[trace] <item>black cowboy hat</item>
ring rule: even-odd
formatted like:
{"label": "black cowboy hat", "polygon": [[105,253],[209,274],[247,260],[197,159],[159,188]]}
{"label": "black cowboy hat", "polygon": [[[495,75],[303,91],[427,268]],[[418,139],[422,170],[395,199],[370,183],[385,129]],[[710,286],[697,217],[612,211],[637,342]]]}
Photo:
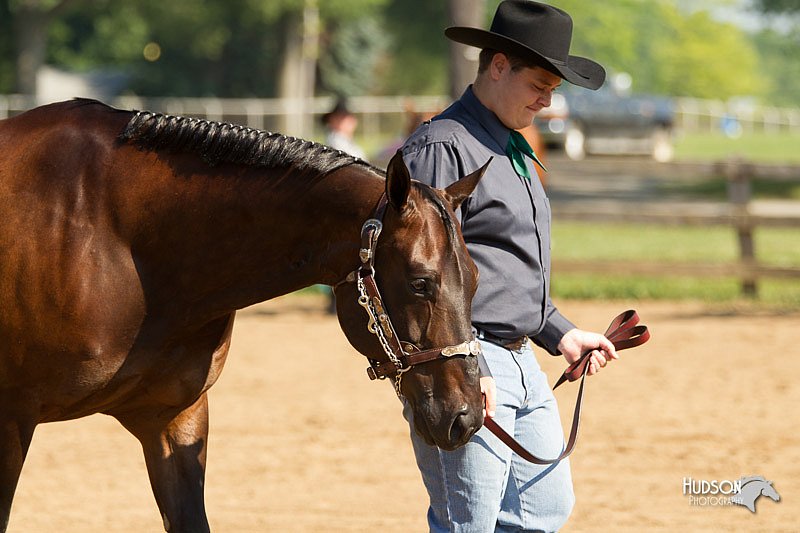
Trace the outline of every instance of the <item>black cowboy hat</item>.
{"label": "black cowboy hat", "polygon": [[342,97],[338,97],[334,107],[328,112],[322,115],[320,119],[323,124],[327,124],[331,118],[333,116],[338,114],[343,115],[352,115],[352,113],[349,109],[347,105],[347,100]]}
{"label": "black cowboy hat", "polygon": [[564,11],[549,5],[527,0],[504,0],[498,7],[489,31],[477,28],[463,27],[450,27],[445,30],[445,34],[450,40],[484,49],[487,48],[514,55],[544,68],[573,84],[592,89],[600,88],[605,79],[605,69],[599,64],[586,58],[569,55],[573,23],[571,17]]}

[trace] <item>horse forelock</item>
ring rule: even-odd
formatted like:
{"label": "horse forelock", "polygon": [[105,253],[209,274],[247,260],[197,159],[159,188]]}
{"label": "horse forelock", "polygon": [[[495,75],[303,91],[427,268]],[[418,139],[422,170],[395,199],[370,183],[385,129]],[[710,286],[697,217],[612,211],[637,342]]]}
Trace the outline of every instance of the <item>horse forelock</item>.
{"label": "horse forelock", "polygon": [[224,123],[195,118],[168,115],[146,111],[136,111],[118,138],[123,142],[130,142],[144,150],[162,150],[174,152],[195,152],[209,164],[230,163],[261,167],[293,167],[299,170],[310,170],[322,174],[326,174],[345,166],[356,164],[366,167],[382,176],[383,172],[363,160],[323,144],[281,134],[228,123]]}
{"label": "horse forelock", "polygon": [[457,243],[457,230],[455,222],[449,211],[445,205],[443,200],[436,192],[433,188],[424,184],[415,182],[415,184],[423,197],[433,204],[447,231],[451,243]]}

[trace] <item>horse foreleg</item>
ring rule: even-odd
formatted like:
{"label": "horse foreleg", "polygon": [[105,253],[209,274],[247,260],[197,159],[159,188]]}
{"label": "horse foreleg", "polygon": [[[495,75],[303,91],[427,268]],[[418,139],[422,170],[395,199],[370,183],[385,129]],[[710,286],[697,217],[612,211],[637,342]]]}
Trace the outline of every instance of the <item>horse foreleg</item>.
{"label": "horse foreleg", "polygon": [[173,417],[164,416],[161,412],[138,412],[134,415],[115,416],[142,444],[151,485],[164,523],[165,530],[169,532],[209,532],[204,503],[204,484],[208,428],[207,398],[205,392],[196,402]]}
{"label": "horse foreleg", "polygon": [[12,502],[24,461],[32,439],[37,422],[35,408],[26,408],[19,393],[5,393],[0,391],[0,448],[0,532],[5,532],[8,524]]}

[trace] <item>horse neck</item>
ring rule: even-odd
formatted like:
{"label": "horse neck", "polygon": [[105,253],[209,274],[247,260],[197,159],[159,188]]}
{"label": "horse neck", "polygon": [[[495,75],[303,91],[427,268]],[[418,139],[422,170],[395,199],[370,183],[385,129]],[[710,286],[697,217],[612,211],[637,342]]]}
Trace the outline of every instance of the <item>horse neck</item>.
{"label": "horse neck", "polygon": [[203,316],[211,316],[241,308],[285,294],[316,283],[335,284],[358,265],[360,226],[369,217],[385,186],[385,181],[364,166],[352,165],[337,170],[326,176],[311,176],[285,170],[248,169],[237,176],[227,175],[231,168],[223,165],[220,169],[200,176],[170,176],[171,196],[177,200],[162,206],[159,236],[149,235],[158,245],[151,252],[155,271],[162,273],[161,293],[170,294]]}

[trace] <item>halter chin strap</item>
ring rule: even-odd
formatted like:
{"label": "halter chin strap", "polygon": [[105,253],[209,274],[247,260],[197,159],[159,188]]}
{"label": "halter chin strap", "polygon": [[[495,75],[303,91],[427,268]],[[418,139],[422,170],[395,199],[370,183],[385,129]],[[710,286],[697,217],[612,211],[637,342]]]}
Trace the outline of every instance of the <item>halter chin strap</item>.
{"label": "halter chin strap", "polygon": [[356,282],[359,295],[358,302],[368,314],[367,330],[376,336],[388,360],[382,362],[369,358],[370,367],[366,371],[371,380],[394,377],[396,394],[402,398],[401,385],[402,375],[413,366],[439,359],[445,359],[455,356],[477,355],[481,353],[480,342],[474,338],[456,345],[426,350],[422,350],[412,343],[400,340],[386,310],[379,290],[375,281],[375,272],[374,263],[378,239],[383,227],[382,222],[388,202],[385,192],[381,197],[372,216],[362,226],[359,256],[361,263],[357,270],[351,272],[343,282]]}

